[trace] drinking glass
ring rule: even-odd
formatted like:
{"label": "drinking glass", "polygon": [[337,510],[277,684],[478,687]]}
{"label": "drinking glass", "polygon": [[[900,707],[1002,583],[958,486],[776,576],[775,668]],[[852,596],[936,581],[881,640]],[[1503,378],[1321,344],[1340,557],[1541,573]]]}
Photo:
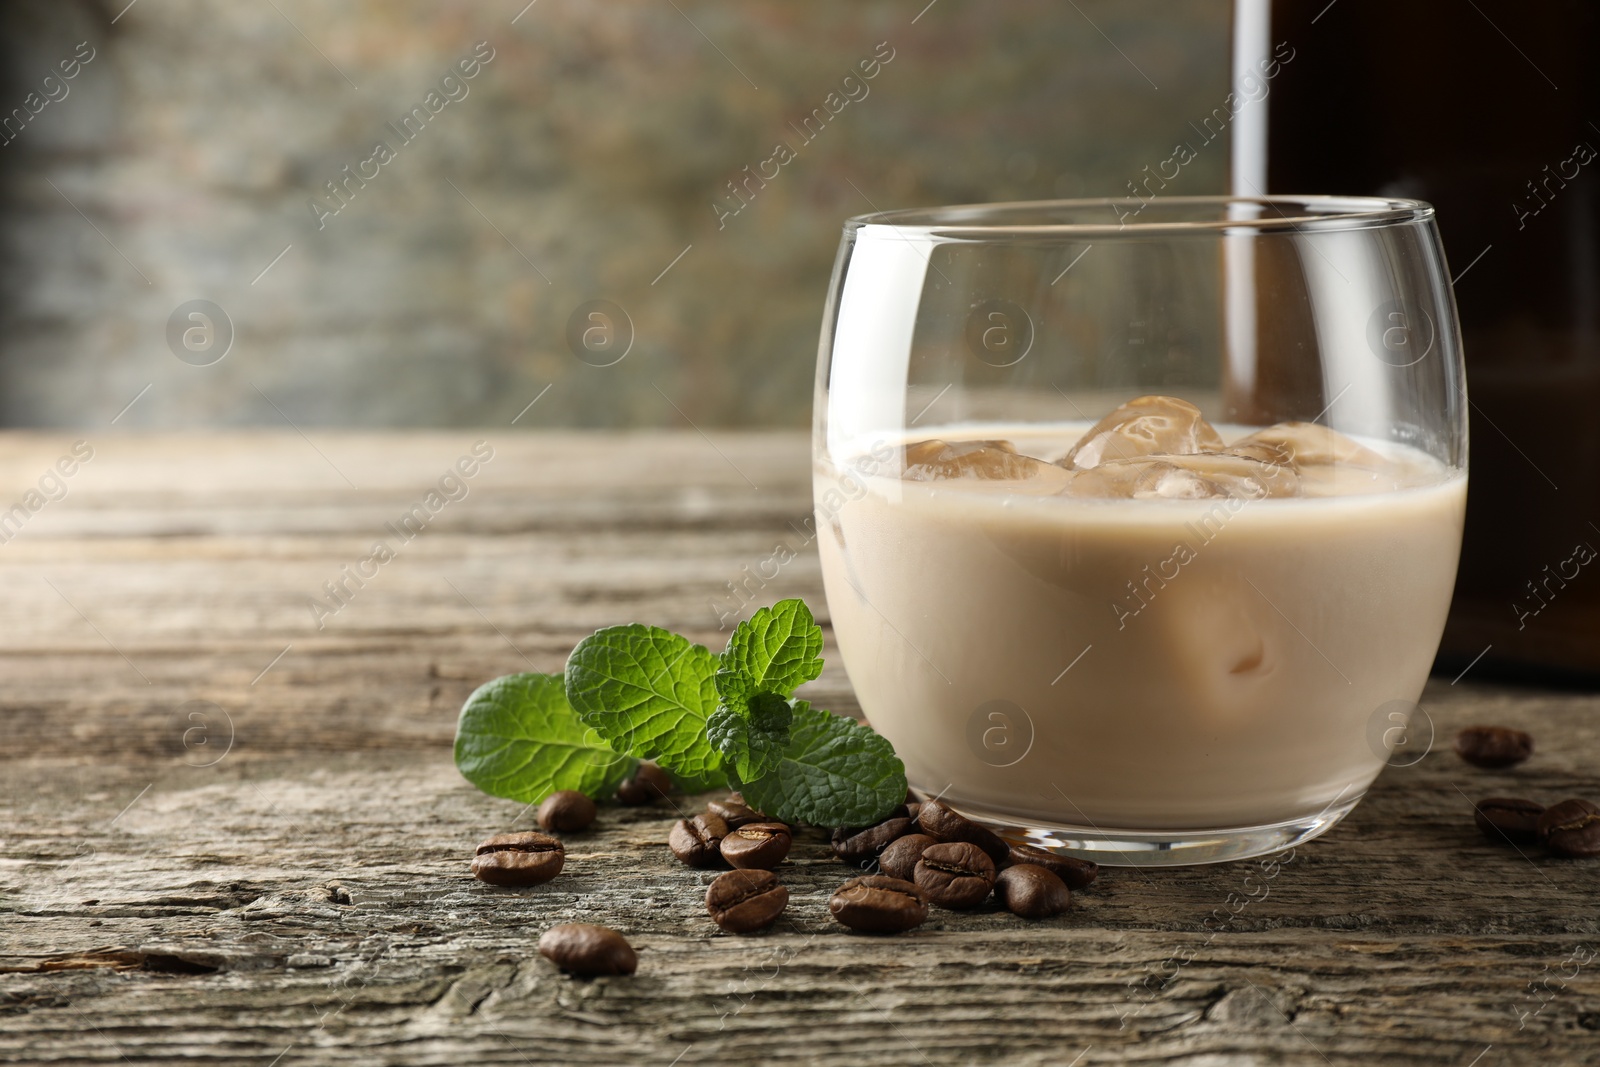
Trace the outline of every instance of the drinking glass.
{"label": "drinking glass", "polygon": [[[1203,863],[1268,853],[1323,834],[1354,807],[1411,727],[1446,617],[1459,551],[1466,487],[1466,398],[1455,306],[1432,207],[1409,199],[1274,196],[1075,200],[878,212],[846,222],[824,318],[816,381],[814,459],[817,536],[833,630],[864,714],[904,760],[911,786],[1016,841],[1130,866]],[[1155,417],[1100,435],[1113,451],[1074,444],[1097,421],[1142,396]],[[1149,427],[1177,427],[1198,408],[1190,446]]]}

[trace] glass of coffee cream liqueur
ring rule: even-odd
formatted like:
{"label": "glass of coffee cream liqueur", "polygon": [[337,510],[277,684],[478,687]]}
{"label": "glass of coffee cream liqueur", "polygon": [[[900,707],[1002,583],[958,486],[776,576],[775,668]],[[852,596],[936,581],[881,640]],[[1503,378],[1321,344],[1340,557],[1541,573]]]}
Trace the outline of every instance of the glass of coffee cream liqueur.
{"label": "glass of coffee cream liqueur", "polygon": [[903,758],[912,787],[1017,841],[1125,865],[1197,864],[1265,854],[1323,834],[1353,808],[1404,738],[1444,628],[1457,566],[1466,496],[1466,398],[1455,306],[1432,207],[1409,199],[1268,196],[1083,200],[964,206],[875,213],[846,222],[824,319],[816,391],[813,474],[818,540],[832,626],[863,713]]}

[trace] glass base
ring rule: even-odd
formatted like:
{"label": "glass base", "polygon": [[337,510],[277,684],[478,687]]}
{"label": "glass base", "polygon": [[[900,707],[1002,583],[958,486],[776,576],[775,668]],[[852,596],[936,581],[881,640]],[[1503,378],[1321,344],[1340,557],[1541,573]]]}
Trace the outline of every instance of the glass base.
{"label": "glass base", "polygon": [[1276,853],[1318,837],[1340,822],[1361,800],[1360,794],[1313,816],[1266,825],[1202,830],[1157,831],[1087,828],[1065,825],[1034,826],[1001,814],[962,805],[949,805],[966,817],[989,827],[1010,843],[1028,845],[1106,865],[1148,867],[1197,865],[1241,860]]}

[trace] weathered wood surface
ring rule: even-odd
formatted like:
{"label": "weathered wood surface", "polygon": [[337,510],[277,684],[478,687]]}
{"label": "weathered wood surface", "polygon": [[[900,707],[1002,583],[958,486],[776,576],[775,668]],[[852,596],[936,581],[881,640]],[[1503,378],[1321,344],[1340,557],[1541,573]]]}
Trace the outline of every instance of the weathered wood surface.
{"label": "weathered wood surface", "polygon": [[[470,447],[475,435],[110,438],[0,552],[0,737],[0,1063],[439,1064],[854,1062],[1468,1064],[1600,1062],[1600,867],[1489,846],[1470,824],[1470,798],[1497,793],[1600,796],[1600,697],[1434,680],[1424,703],[1441,738],[1474,720],[1524,726],[1541,739],[1535,759],[1515,772],[1478,772],[1443,750],[1388,773],[1348,822],[1274,869],[1248,863],[1161,872],[1107,871],[1062,919],[1032,925],[994,911],[936,916],[918,932],[889,940],[852,935],[826,918],[825,897],[846,875],[817,836],[796,845],[788,919],[768,935],[739,939],[714,930],[700,900],[709,875],[678,866],[662,844],[674,811],[605,808],[599,829],[572,838],[566,874],[534,891],[491,890],[466,875],[471,845],[490,832],[530,823],[520,806],[482,796],[455,775],[448,748],[459,703],[476,683],[507,670],[558,668],[574,641],[597,625],[647,619],[716,642],[718,596],[782,542],[800,549],[809,491],[805,441],[799,435],[540,436],[490,433],[495,459],[320,632],[306,604]],[[581,982],[561,976],[533,951],[544,927],[578,917],[619,927],[641,948],[637,977]],[[35,482],[71,441],[0,435],[0,511]],[[801,594],[822,608],[815,553],[804,551],[761,591],[762,600]],[[829,707],[854,710],[835,656],[813,695]]]}

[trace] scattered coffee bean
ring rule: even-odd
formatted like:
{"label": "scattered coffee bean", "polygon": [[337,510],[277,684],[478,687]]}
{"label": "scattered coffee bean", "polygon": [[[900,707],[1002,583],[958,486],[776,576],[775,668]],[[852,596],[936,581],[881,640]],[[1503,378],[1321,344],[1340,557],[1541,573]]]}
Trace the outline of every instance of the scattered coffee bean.
{"label": "scattered coffee bean", "polygon": [[968,841],[983,850],[996,865],[1005,863],[1009,855],[1009,846],[994,832],[965,818],[939,801],[925,801],[919,811],[917,823],[920,830],[942,842]]}
{"label": "scattered coffee bean", "polygon": [[785,824],[774,822],[760,822],[746,825],[728,833],[720,843],[721,856],[733,867],[743,869],[770,869],[778,866],[790,851],[792,840],[790,828]]}
{"label": "scattered coffee bean", "polygon": [[564,847],[560,841],[543,833],[529,831],[495,835],[478,845],[471,866],[473,875],[486,883],[502,886],[526,886],[544,883],[555,877],[564,866]]}
{"label": "scattered coffee bean", "polygon": [[727,825],[720,817],[708,812],[689,819],[680,819],[672,828],[669,835],[669,846],[679,860],[692,867],[704,867],[714,864],[720,856],[719,848],[722,840],[728,833]]}
{"label": "scattered coffee bean", "polygon": [[1488,838],[1497,843],[1530,843],[1538,839],[1538,822],[1545,809],[1536,802],[1515,798],[1486,798],[1475,805],[1474,818],[1476,825]]}
{"label": "scattered coffee bean", "polygon": [[912,833],[898,838],[886,847],[878,859],[880,873],[893,878],[911,880],[914,876],[915,868],[927,847],[938,843],[932,836],[919,833]]}
{"label": "scattered coffee bean", "polygon": [[1067,910],[1070,904],[1070,891],[1062,879],[1046,868],[1030,864],[1019,864],[1001,870],[996,879],[994,889],[996,897],[1007,910],[1023,918],[1040,919],[1056,916]]}
{"label": "scattered coffee bean", "polygon": [[665,771],[653,763],[647,761],[640,763],[633,776],[622,783],[618,789],[617,798],[622,805],[637,806],[651,803],[657,799],[666,797],[671,789],[671,780]]}
{"label": "scattered coffee bean", "polygon": [[873,860],[877,859],[887,846],[897,839],[911,833],[915,825],[907,816],[888,819],[864,830],[854,831],[842,828],[833,833],[832,844],[835,853],[848,864],[865,867],[869,866]]}
{"label": "scattered coffee bean", "polygon": [[914,881],[932,903],[951,909],[972,907],[982,902],[989,894],[995,883],[996,869],[992,860],[979,846],[967,841],[954,841],[932,845],[925,849],[914,871]]}
{"label": "scattered coffee bean", "polygon": [[583,793],[571,790],[562,790],[551,794],[540,805],[537,815],[539,824],[547,831],[562,832],[575,832],[587,829],[595,820],[597,813],[596,803]]}
{"label": "scattered coffee bean", "polygon": [[637,953],[620,933],[607,927],[583,923],[557,925],[543,933],[538,943],[538,951],[565,972],[584,977],[633,974],[637,966]]}
{"label": "scattered coffee bean", "polygon": [[1522,762],[1531,755],[1534,745],[1533,738],[1526,732],[1499,726],[1473,726],[1461,729],[1454,742],[1454,749],[1462,759],[1476,766],[1491,769],[1505,768]]}
{"label": "scattered coffee bean", "polygon": [[737,869],[720,875],[711,882],[706,894],[706,907],[712,918],[722,929],[735,933],[749,933],[769,927],[784,912],[788,899],[788,891],[770,870]]}
{"label": "scattered coffee bean", "polygon": [[1586,800],[1573,798],[1561,801],[1545,810],[1538,820],[1538,833],[1548,848],[1557,855],[1574,858],[1586,858],[1600,855],[1600,808]]}
{"label": "scattered coffee bean", "polygon": [[829,901],[829,911],[837,921],[855,930],[876,933],[900,932],[916,927],[926,920],[928,912],[927,898],[915,884],[904,880],[874,875],[852,878],[832,894]]}
{"label": "scattered coffee bean", "polygon": [[743,803],[731,800],[715,800],[708,803],[707,811],[722,818],[731,830],[752,823],[768,821],[764,815],[753,810]]}
{"label": "scattered coffee bean", "polygon": [[904,805],[908,817],[916,821],[923,803],[919,801],[913,801]]}
{"label": "scattered coffee bean", "polygon": [[1007,861],[1008,865],[1026,864],[1042,867],[1058,876],[1072,891],[1080,890],[1094,882],[1098,874],[1099,866],[1095,862],[1058,854],[1034,846],[1024,845],[1010,845]]}

